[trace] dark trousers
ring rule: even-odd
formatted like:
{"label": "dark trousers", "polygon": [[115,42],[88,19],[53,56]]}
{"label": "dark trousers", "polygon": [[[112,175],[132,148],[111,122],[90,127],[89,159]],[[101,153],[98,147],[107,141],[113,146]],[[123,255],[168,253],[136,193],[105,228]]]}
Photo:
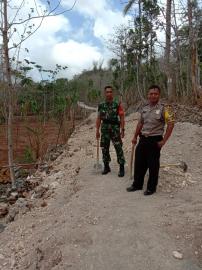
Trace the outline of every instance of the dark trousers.
{"label": "dark trousers", "polygon": [[140,136],[140,139],[138,144],[136,148],[135,155],[134,175],[134,179],[133,186],[139,189],[143,189],[144,179],[147,170],[149,169],[149,177],[147,185],[147,190],[154,191],[156,191],[156,186],[157,188],[158,181],[160,162],[160,149],[157,143],[157,142],[162,140],[162,136],[154,136],[148,137]]}

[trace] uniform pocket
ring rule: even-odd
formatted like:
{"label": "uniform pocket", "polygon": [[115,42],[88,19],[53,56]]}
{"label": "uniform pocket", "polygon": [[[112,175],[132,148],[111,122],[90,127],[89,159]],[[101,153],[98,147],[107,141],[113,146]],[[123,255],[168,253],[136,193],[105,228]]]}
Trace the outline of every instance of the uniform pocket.
{"label": "uniform pocket", "polygon": [[154,116],[154,117],[156,120],[160,120],[161,118],[160,112],[159,114],[155,113]]}

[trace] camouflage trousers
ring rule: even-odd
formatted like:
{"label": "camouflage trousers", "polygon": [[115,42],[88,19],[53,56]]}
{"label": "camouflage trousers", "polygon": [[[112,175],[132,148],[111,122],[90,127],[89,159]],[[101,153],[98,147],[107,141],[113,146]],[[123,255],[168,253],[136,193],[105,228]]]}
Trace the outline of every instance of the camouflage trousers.
{"label": "camouflage trousers", "polygon": [[109,151],[110,146],[110,142],[111,140],[113,144],[116,151],[117,158],[117,162],[120,164],[124,164],[125,162],[124,153],[123,153],[121,136],[120,135],[120,129],[119,125],[112,125],[108,124],[106,125],[102,125],[101,130],[101,140],[100,145],[102,149],[103,162],[105,163],[109,163],[111,160],[110,154]]}

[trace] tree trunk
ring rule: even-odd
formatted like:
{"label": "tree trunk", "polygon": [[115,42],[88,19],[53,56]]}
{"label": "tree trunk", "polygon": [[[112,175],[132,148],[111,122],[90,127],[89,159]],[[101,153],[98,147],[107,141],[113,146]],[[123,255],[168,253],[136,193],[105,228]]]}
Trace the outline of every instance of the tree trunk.
{"label": "tree trunk", "polygon": [[172,99],[172,84],[171,67],[170,63],[171,45],[171,14],[172,0],[167,0],[166,7],[166,40],[165,57],[165,65],[166,65],[165,69],[167,77],[167,91],[168,99]]}
{"label": "tree trunk", "polygon": [[125,80],[124,75],[124,55],[123,44],[123,40],[121,40],[121,46],[120,50],[121,48],[120,55],[121,53],[120,58],[121,58],[120,60],[121,68],[121,72],[120,85],[120,89],[121,95],[123,95],[124,87],[124,78]]}
{"label": "tree trunk", "polygon": [[3,0],[3,12],[4,10],[3,17],[3,22],[4,20],[3,28],[3,50],[4,76],[5,80],[8,87],[7,92],[8,100],[8,104],[7,125],[7,133],[8,153],[8,160],[10,171],[10,175],[12,183],[12,185],[14,185],[15,179],[14,169],[13,158],[13,125],[12,127],[13,119],[13,92],[11,75],[11,71],[9,57],[8,41],[9,43],[8,36],[8,27],[7,8],[7,4],[8,6],[7,0]]}
{"label": "tree trunk", "polygon": [[141,0],[138,1],[139,17],[140,19],[139,24],[140,22],[139,27],[139,46],[140,44],[139,51],[139,56],[140,62],[141,64],[142,49],[142,11]]}
{"label": "tree trunk", "polygon": [[192,90],[194,98],[194,102],[197,102],[198,96],[198,66],[197,62],[198,58],[197,50],[196,41],[193,41],[191,49],[191,76]]}
{"label": "tree trunk", "polygon": [[137,60],[138,62],[138,74],[137,81],[138,87],[139,87],[141,79],[142,72],[141,71],[142,53],[142,46],[143,48],[142,43],[142,2],[143,1],[139,0],[138,3],[139,20],[139,52]]}
{"label": "tree trunk", "polygon": [[140,89],[139,80],[139,66],[137,61],[136,77],[137,83],[137,88],[139,96],[142,101],[144,101],[144,98],[142,93]]}
{"label": "tree trunk", "polygon": [[175,85],[177,85],[176,89],[177,93],[178,95],[178,93],[183,96],[184,96],[185,89],[186,87],[183,82],[182,77],[183,77],[182,72],[182,63],[181,50],[179,36],[179,28],[177,24],[176,11],[175,4],[175,0],[173,0],[173,4],[174,26],[174,31],[176,38],[176,51],[177,57],[176,61],[177,71],[175,75]]}
{"label": "tree trunk", "polygon": [[44,93],[42,94],[44,94],[43,107],[43,123],[45,126],[46,122],[46,109],[47,111],[46,106],[47,101],[46,98],[47,100],[46,93],[46,89],[44,89]]}
{"label": "tree trunk", "polygon": [[195,103],[197,102],[198,94],[198,77],[197,79],[198,73],[198,67],[197,63],[198,58],[197,51],[197,41],[196,35],[197,37],[196,30],[194,32],[193,23],[193,11],[194,7],[193,6],[193,2],[190,0],[188,0],[188,11],[189,29],[189,60],[190,66],[189,64],[190,69],[191,83],[191,88],[193,95],[193,102]]}

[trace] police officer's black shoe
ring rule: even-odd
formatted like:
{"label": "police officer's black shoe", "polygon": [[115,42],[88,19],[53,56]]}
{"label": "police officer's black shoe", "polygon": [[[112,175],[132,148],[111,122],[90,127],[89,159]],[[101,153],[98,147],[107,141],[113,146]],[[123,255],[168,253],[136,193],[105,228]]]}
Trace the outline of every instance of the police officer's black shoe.
{"label": "police officer's black shoe", "polygon": [[122,164],[120,164],[120,169],[118,175],[120,177],[124,177],[125,173],[124,165]]}
{"label": "police officer's black shoe", "polygon": [[157,191],[154,191],[146,190],[144,193],[145,196],[151,195]]}
{"label": "police officer's black shoe", "polygon": [[102,171],[102,175],[105,175],[109,173],[110,171],[111,173],[111,170],[109,166],[109,163],[105,163],[104,166],[104,170]]}
{"label": "police officer's black shoe", "polygon": [[136,188],[136,187],[132,185],[126,189],[128,193],[129,192],[134,192],[140,190],[142,190],[142,188]]}

